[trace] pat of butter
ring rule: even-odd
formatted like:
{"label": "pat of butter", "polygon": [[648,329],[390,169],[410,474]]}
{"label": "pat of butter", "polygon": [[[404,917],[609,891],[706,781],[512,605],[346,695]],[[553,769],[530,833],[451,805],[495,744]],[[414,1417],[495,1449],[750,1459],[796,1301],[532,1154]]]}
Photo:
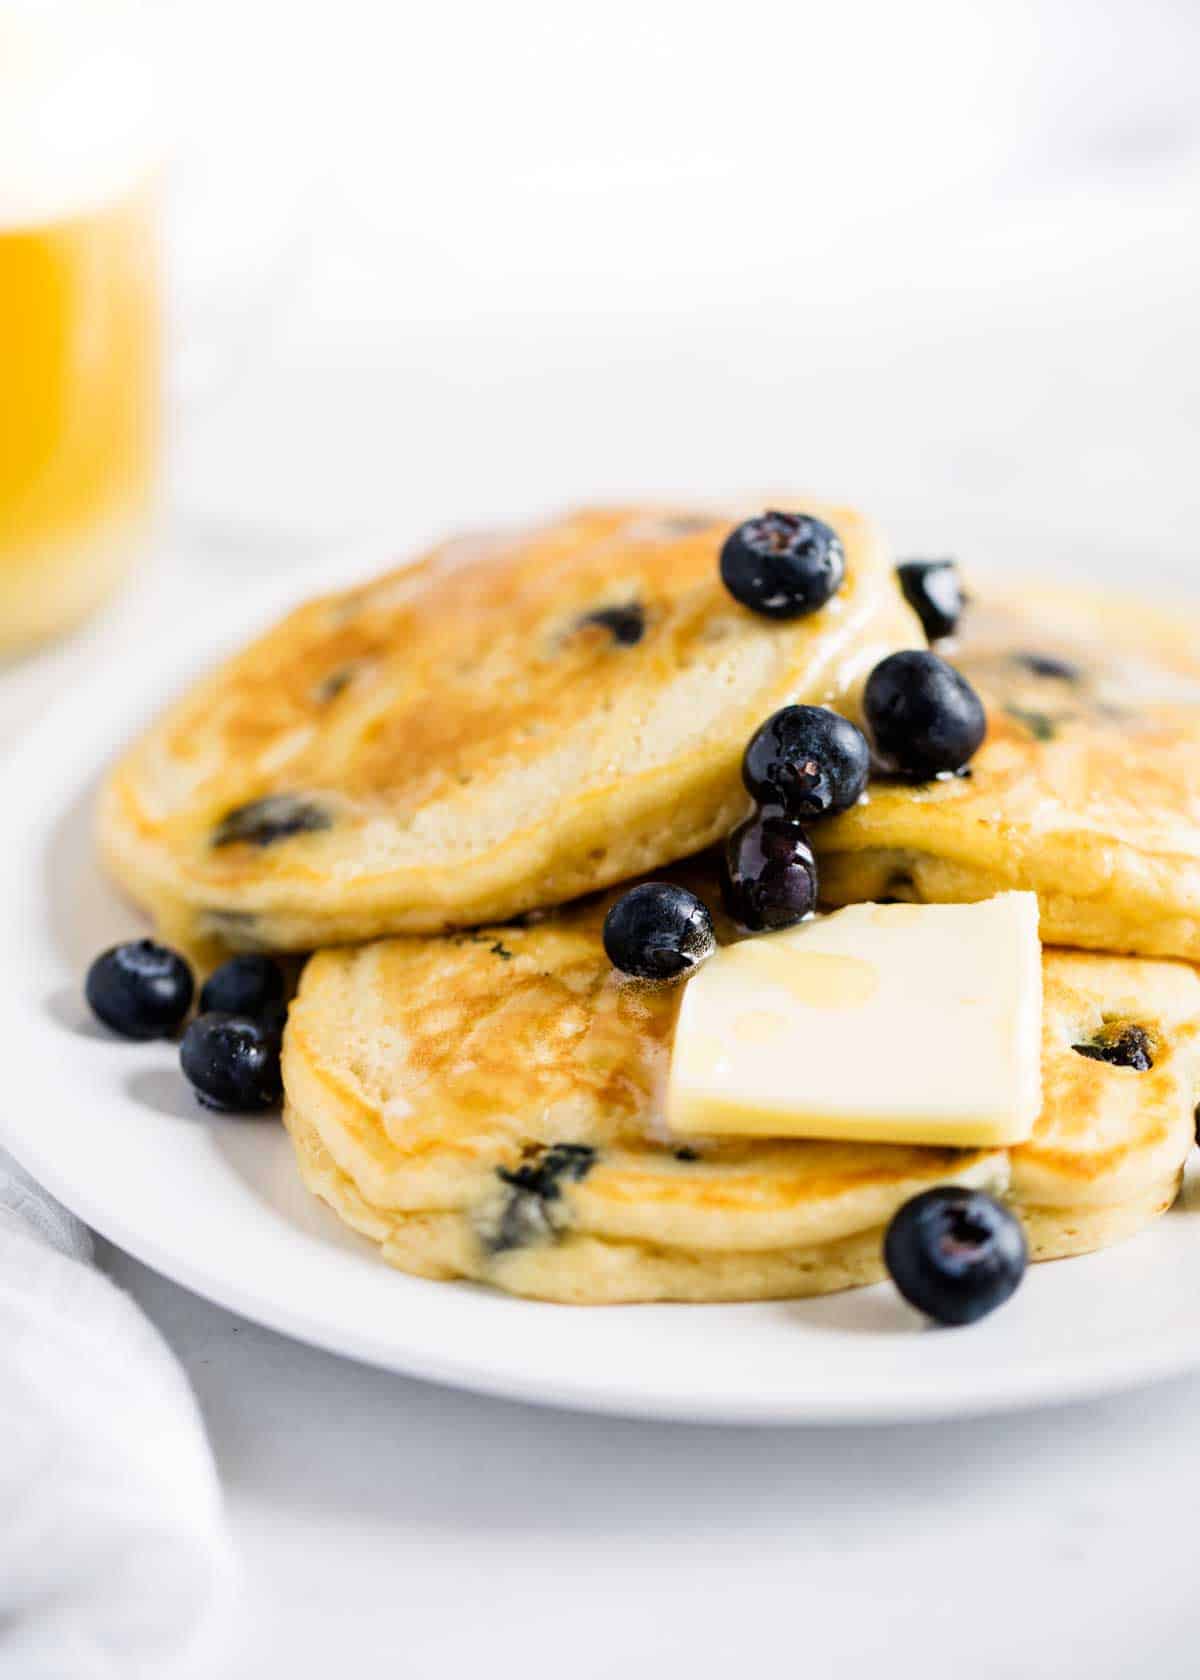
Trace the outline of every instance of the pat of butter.
{"label": "pat of butter", "polygon": [[857,905],[787,930],[721,948],[686,986],[677,1026],[667,1098],[667,1121],[673,1132],[838,1139],[972,1147],[997,1147],[1028,1140],[1041,1108],[1042,973],[1037,900],[1033,893],[1009,893],[970,905]]}

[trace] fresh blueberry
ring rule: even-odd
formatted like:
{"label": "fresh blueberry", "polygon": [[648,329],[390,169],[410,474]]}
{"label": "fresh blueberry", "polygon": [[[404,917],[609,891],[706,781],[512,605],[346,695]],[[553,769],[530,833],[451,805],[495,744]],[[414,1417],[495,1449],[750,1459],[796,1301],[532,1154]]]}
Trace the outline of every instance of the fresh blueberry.
{"label": "fresh blueberry", "polygon": [[613,965],[626,974],[651,981],[671,981],[692,971],[710,956],[715,948],[713,924],[707,908],[694,894],[675,884],[651,881],[632,888],[612,906],[606,917],[603,930],[604,949]]}
{"label": "fresh blueberry", "polygon": [[761,805],[778,806],[792,816],[810,818],[847,810],[857,802],[868,783],[871,751],[863,734],[847,719],[824,707],[791,705],[775,713],[754,734],[743,757],[742,776],[748,792]]}
{"label": "fresh blueberry", "polygon": [[801,823],[780,810],[759,810],[727,836],[723,855],[722,888],[727,909],[734,919],[752,932],[783,928],[801,921],[815,909],[817,897],[817,870],[814,856]]}
{"label": "fresh blueberry", "polygon": [[970,683],[944,660],[931,652],[905,651],[886,658],[872,672],[864,692],[864,710],[877,753],[885,767],[922,779],[962,769],[978,750],[986,734],[986,716],[982,702]]}
{"label": "fresh blueberry", "polygon": [[259,1018],[279,1017],[284,1011],[285,983],[283,972],[275,961],[263,954],[248,953],[233,956],[216,969],[202,987],[199,998],[199,1008],[202,1013],[218,1012]]}
{"label": "fresh blueberry", "polygon": [[184,1019],[192,1003],[194,984],[191,970],[179,954],[146,938],[114,946],[95,958],[86,975],[85,996],[96,1017],[113,1031],[129,1039],[144,1040],[171,1036]]}
{"label": "fresh blueberry", "polygon": [[976,1321],[1004,1303],[1021,1283],[1029,1256],[1021,1223],[1012,1212],[984,1192],[951,1186],[931,1189],[910,1200],[898,1210],[887,1229],[884,1245],[885,1264],[900,1293],[913,1307],[938,1323],[958,1326]]}
{"label": "fresh blueberry", "polygon": [[840,588],[846,571],[842,543],[833,528],[813,516],[772,511],[739,526],[728,535],[721,552],[720,566],[723,583],[738,602],[756,612],[775,619],[792,619],[810,614],[824,606]]}
{"label": "fresh blueberry", "polygon": [[214,1011],[199,1016],[190,1024],[182,1039],[180,1057],[182,1069],[202,1104],[214,1109],[233,1112],[252,1112],[271,1108],[278,1103],[282,1090],[280,1055],[281,1042],[278,1024]]}
{"label": "fresh blueberry", "polygon": [[958,626],[964,607],[964,597],[957,563],[951,559],[906,561],[896,568],[904,597],[920,618],[927,638],[932,642],[952,635]]}

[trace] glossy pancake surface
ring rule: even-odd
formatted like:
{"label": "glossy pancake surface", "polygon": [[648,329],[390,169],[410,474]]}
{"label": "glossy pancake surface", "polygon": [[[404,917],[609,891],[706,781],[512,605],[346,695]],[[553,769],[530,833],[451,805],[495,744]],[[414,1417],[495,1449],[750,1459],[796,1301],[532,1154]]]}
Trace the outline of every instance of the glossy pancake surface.
{"label": "glossy pancake surface", "polygon": [[[1047,952],[1044,1066],[1048,1105],[1031,1143],[1011,1152],[761,1140],[672,1140],[662,1122],[662,1095],[680,991],[643,988],[619,979],[604,957],[599,932],[609,897],[521,926],[321,952],[307,965],[289,1020],[284,1049],[285,1116],[306,1182],[349,1224],[377,1242],[390,1262],[425,1276],[478,1278],[514,1292],[563,1301],[724,1300],[811,1295],[874,1281],[882,1276],[881,1231],[899,1204],[930,1185],[957,1181],[1010,1193],[1026,1221],[1036,1258],[1082,1252],[1131,1233],[1172,1202],[1193,1132],[1200,980],[1186,965]],[[1130,1024],[1143,1031],[1153,1065],[1144,1071],[1112,1065],[1074,1047],[1106,1045]]]}
{"label": "glossy pancake surface", "polygon": [[1013,888],[1038,892],[1044,940],[1078,947],[1200,960],[1200,609],[1156,613],[1133,600],[1043,584],[976,584],[968,579],[972,597],[959,640],[946,648],[946,656],[973,681],[988,705],[989,734],[966,779],[911,786],[876,778],[868,801],[831,823],[814,827],[812,837],[820,858],[822,897],[828,905],[887,898],[933,902],[968,901]]}
{"label": "glossy pancake surface", "polygon": [[584,510],[532,531],[448,543],[407,569],[302,607],[191,691],[118,763],[101,796],[100,839],[109,864],[127,889],[158,916],[167,933],[191,943],[208,933],[231,945],[292,949],[503,918],[570,898],[696,851],[725,833],[745,807],[738,766],[748,737],[769,712],[795,698],[853,707],[869,669],[888,652],[921,639],[877,535],[856,513],[803,502],[837,529],[846,553],[846,583],[823,610],[784,624],[739,607],[719,581],[718,550],[736,515],[640,508]]}

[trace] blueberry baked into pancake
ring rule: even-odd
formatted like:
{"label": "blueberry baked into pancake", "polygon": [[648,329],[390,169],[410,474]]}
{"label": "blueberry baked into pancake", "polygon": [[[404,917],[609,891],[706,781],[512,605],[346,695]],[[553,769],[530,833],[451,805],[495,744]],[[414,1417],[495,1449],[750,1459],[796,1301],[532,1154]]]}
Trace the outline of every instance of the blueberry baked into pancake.
{"label": "blueberry baked into pancake", "polygon": [[[103,953],[86,983],[96,1015],[129,1038],[181,1035],[181,1070],[210,1108],[255,1112],[278,1103],[308,1186],[396,1267],[430,1279],[471,1279],[548,1302],[731,1301],[818,1295],[890,1277],[910,1304],[941,1324],[967,1324],[1004,1303],[1033,1261],[1083,1254],[1133,1235],[1174,1202],[1193,1140],[1200,1081],[1200,974],[1200,891],[1200,664],[1190,623],[1081,591],[964,583],[948,560],[890,565],[870,527],[849,511],[812,505],[729,523],[710,514],[634,509],[579,513],[532,533],[445,547],[410,569],[302,608],[195,689],[120,761],[103,791],[100,838],[116,874],[192,957],[241,946],[199,989],[182,954],[146,939]],[[289,1008],[280,958],[312,947]]]}
{"label": "blueberry baked into pancake", "polygon": [[127,752],[106,781],[100,808],[100,844],[115,876],[176,940],[194,949],[213,938],[232,948],[309,950],[316,945],[500,919],[564,900],[682,857],[722,837],[744,802],[737,771],[747,735],[787,699],[852,706],[866,674],[884,654],[920,642],[920,625],[900,596],[879,535],[854,511],[820,506],[778,539],[802,544],[809,565],[782,589],[759,588],[762,611],[745,608],[717,570],[729,516],[638,507],[577,512],[534,530],[448,543],[416,563],[364,586],[306,604],[202,682]]}
{"label": "blueberry baked into pancake", "polygon": [[988,740],[971,764],[971,777],[912,784],[876,781],[869,800],[815,833],[824,901],[837,904],[888,897],[933,902],[979,899],[1015,887],[1038,892],[1044,939],[1078,947],[1200,960],[1200,632],[1195,615],[1158,613],[1132,600],[1030,582],[1015,585],[970,579],[970,603],[946,655],[982,695],[988,712]]}

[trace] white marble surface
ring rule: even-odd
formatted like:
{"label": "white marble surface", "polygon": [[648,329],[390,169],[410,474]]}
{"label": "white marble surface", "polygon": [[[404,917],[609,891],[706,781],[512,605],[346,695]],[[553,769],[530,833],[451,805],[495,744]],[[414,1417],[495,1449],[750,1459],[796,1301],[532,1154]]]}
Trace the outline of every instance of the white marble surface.
{"label": "white marble surface", "polygon": [[[764,39],[765,5],[677,59],[695,7],[427,7],[433,44],[412,41],[397,7],[389,41],[347,70],[312,8],[170,0],[182,60],[230,72],[215,124],[210,79],[192,77],[180,204],[180,393],[162,543],[138,586],[83,639],[0,675],[0,732],[18,730],[65,683],[102,682],[105,663],[169,633],[199,593],[236,603],[245,576],[366,540],[387,551],[451,524],[536,512],[578,495],[793,484],[847,494],[882,515],[900,548],[1083,572],[1154,590],[1200,590],[1200,341],[1194,324],[1200,252],[1196,12],[1173,1],[824,7],[834,38],[812,46],[812,7],[790,7],[787,40]],[[243,1600],[204,1680],[311,1679],[358,1668],[443,1677],[793,1673],[858,1677],[1192,1676],[1200,1630],[1191,1529],[1200,1501],[1200,1381],[1061,1412],[952,1427],[758,1434],[575,1418],[452,1394],[345,1363],[231,1318],[109,1250],[107,1265],[161,1327],[191,1373],[210,1429],[244,1566]],[[802,64],[818,98],[754,126],[762,88],[795,85],[763,65]],[[369,5],[347,0],[345,41],[372,43]],[[289,26],[288,78],[265,73],[281,19]]]}
{"label": "white marble surface", "polygon": [[290,1342],[210,1307],[115,1255],[109,1267],[133,1291],[186,1363],[210,1429],[244,1566],[243,1597],[214,1676],[316,1680],[351,1668],[468,1680],[476,1675],[607,1680],[618,1674],[724,1680],[732,1674],[1003,1680],[1055,1675],[1186,1680],[1195,1673],[1200,1623],[1191,1528],[1200,1502],[1200,1458],[1195,1449],[1200,1382],[1177,1383],[1118,1401],[975,1424],[862,1431],[743,1431],[641,1424],[548,1412],[457,1394],[362,1368]]}

